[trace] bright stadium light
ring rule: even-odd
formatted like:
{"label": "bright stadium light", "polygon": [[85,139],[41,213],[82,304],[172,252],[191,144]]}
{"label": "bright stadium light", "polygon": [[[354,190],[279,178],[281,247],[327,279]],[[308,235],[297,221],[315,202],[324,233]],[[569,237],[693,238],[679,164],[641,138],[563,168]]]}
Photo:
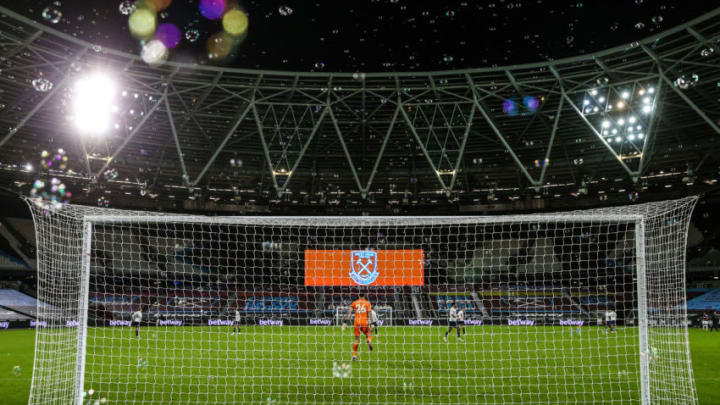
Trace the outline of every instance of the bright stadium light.
{"label": "bright stadium light", "polygon": [[102,134],[110,128],[113,108],[113,103],[116,91],[115,83],[106,75],[101,73],[95,73],[79,80],[75,86],[73,98],[74,111],[73,119],[77,128],[82,134],[95,135]]}
{"label": "bright stadium light", "polygon": [[624,91],[621,95],[622,99],[623,99],[627,100],[630,96],[630,93],[628,91]]}
{"label": "bright stadium light", "polygon": [[648,114],[652,111],[652,106],[650,105],[644,105],[642,109],[643,113]]}

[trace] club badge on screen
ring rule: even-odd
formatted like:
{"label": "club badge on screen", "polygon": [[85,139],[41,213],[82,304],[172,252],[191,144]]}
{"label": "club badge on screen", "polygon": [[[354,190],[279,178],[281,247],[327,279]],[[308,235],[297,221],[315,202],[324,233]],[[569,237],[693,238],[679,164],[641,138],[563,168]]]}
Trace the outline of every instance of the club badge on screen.
{"label": "club badge on screen", "polygon": [[354,282],[360,285],[368,285],[373,283],[379,275],[377,268],[377,253],[372,251],[351,251],[351,271],[349,274]]}

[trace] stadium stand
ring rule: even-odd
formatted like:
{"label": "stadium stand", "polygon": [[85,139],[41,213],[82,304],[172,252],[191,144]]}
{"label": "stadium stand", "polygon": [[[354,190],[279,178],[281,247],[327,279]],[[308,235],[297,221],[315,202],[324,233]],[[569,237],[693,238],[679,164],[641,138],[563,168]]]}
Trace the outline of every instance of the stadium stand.
{"label": "stadium stand", "polygon": [[688,311],[720,311],[720,289],[714,289],[706,293],[690,300],[687,304]]}
{"label": "stadium stand", "polygon": [[37,300],[14,289],[0,289],[0,320],[27,320],[35,318],[37,314]]}

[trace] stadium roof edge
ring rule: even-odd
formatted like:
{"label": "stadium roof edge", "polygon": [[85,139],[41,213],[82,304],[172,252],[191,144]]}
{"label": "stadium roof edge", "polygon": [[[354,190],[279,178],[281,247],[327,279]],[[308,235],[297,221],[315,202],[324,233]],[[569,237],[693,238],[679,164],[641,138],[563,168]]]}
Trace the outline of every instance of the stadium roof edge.
{"label": "stadium roof edge", "polygon": [[[588,54],[550,61],[494,67],[450,70],[443,71],[393,72],[374,72],[364,73],[366,77],[389,77],[444,76],[466,74],[509,71],[531,69],[583,62],[593,62],[599,58],[616,53],[626,51],[633,48],[630,44],[626,44]],[[292,77],[302,76],[307,77],[333,77],[348,78],[357,72],[299,72],[233,68],[184,63],[169,61],[164,65],[180,68],[199,70],[257,75],[262,74]],[[0,13],[46,33],[56,36],[85,48],[92,48],[94,44],[44,25],[34,20],[1,6]],[[639,45],[646,45],[651,44],[659,39],[678,33],[698,24],[720,16],[720,7],[694,19],[641,40],[635,42]],[[141,61],[140,56],[110,48],[103,47],[101,52],[134,60]]]}

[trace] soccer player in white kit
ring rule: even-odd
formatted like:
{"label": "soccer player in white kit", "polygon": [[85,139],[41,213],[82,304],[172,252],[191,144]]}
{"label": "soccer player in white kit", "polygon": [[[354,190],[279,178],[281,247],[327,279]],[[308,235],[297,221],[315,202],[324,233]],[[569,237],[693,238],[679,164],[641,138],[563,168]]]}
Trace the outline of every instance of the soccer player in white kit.
{"label": "soccer player in white kit", "polygon": [[374,329],[375,336],[376,334],[377,336],[378,332],[379,319],[374,309],[372,309],[370,313],[370,327]]}
{"label": "soccer player in white kit", "polygon": [[464,311],[465,310],[461,309],[457,311],[458,321],[458,326],[462,331],[462,335],[465,335],[466,333],[465,325],[464,320]]}
{"label": "soccer player in white kit", "polygon": [[140,324],[141,322],[143,317],[142,312],[142,308],[140,308],[140,309],[132,314],[132,321],[131,326],[135,326],[135,335],[137,339],[139,336]]}
{"label": "soccer player in white kit", "polygon": [[605,312],[605,322],[607,330],[610,333],[615,333],[615,328],[617,315],[615,311],[611,309]]}
{"label": "soccer player in white kit", "polygon": [[234,321],[232,329],[233,330],[231,334],[239,333],[240,331],[239,324],[240,326],[241,317],[239,309],[236,309],[234,313]]}
{"label": "soccer player in white kit", "polygon": [[458,312],[457,307],[455,302],[453,302],[449,311],[449,316],[448,320],[449,322],[449,326],[443,338],[444,342],[448,342],[447,337],[450,332],[451,332],[453,328],[456,329],[457,335],[458,340],[463,341],[462,337],[460,335],[460,328],[458,322]]}

